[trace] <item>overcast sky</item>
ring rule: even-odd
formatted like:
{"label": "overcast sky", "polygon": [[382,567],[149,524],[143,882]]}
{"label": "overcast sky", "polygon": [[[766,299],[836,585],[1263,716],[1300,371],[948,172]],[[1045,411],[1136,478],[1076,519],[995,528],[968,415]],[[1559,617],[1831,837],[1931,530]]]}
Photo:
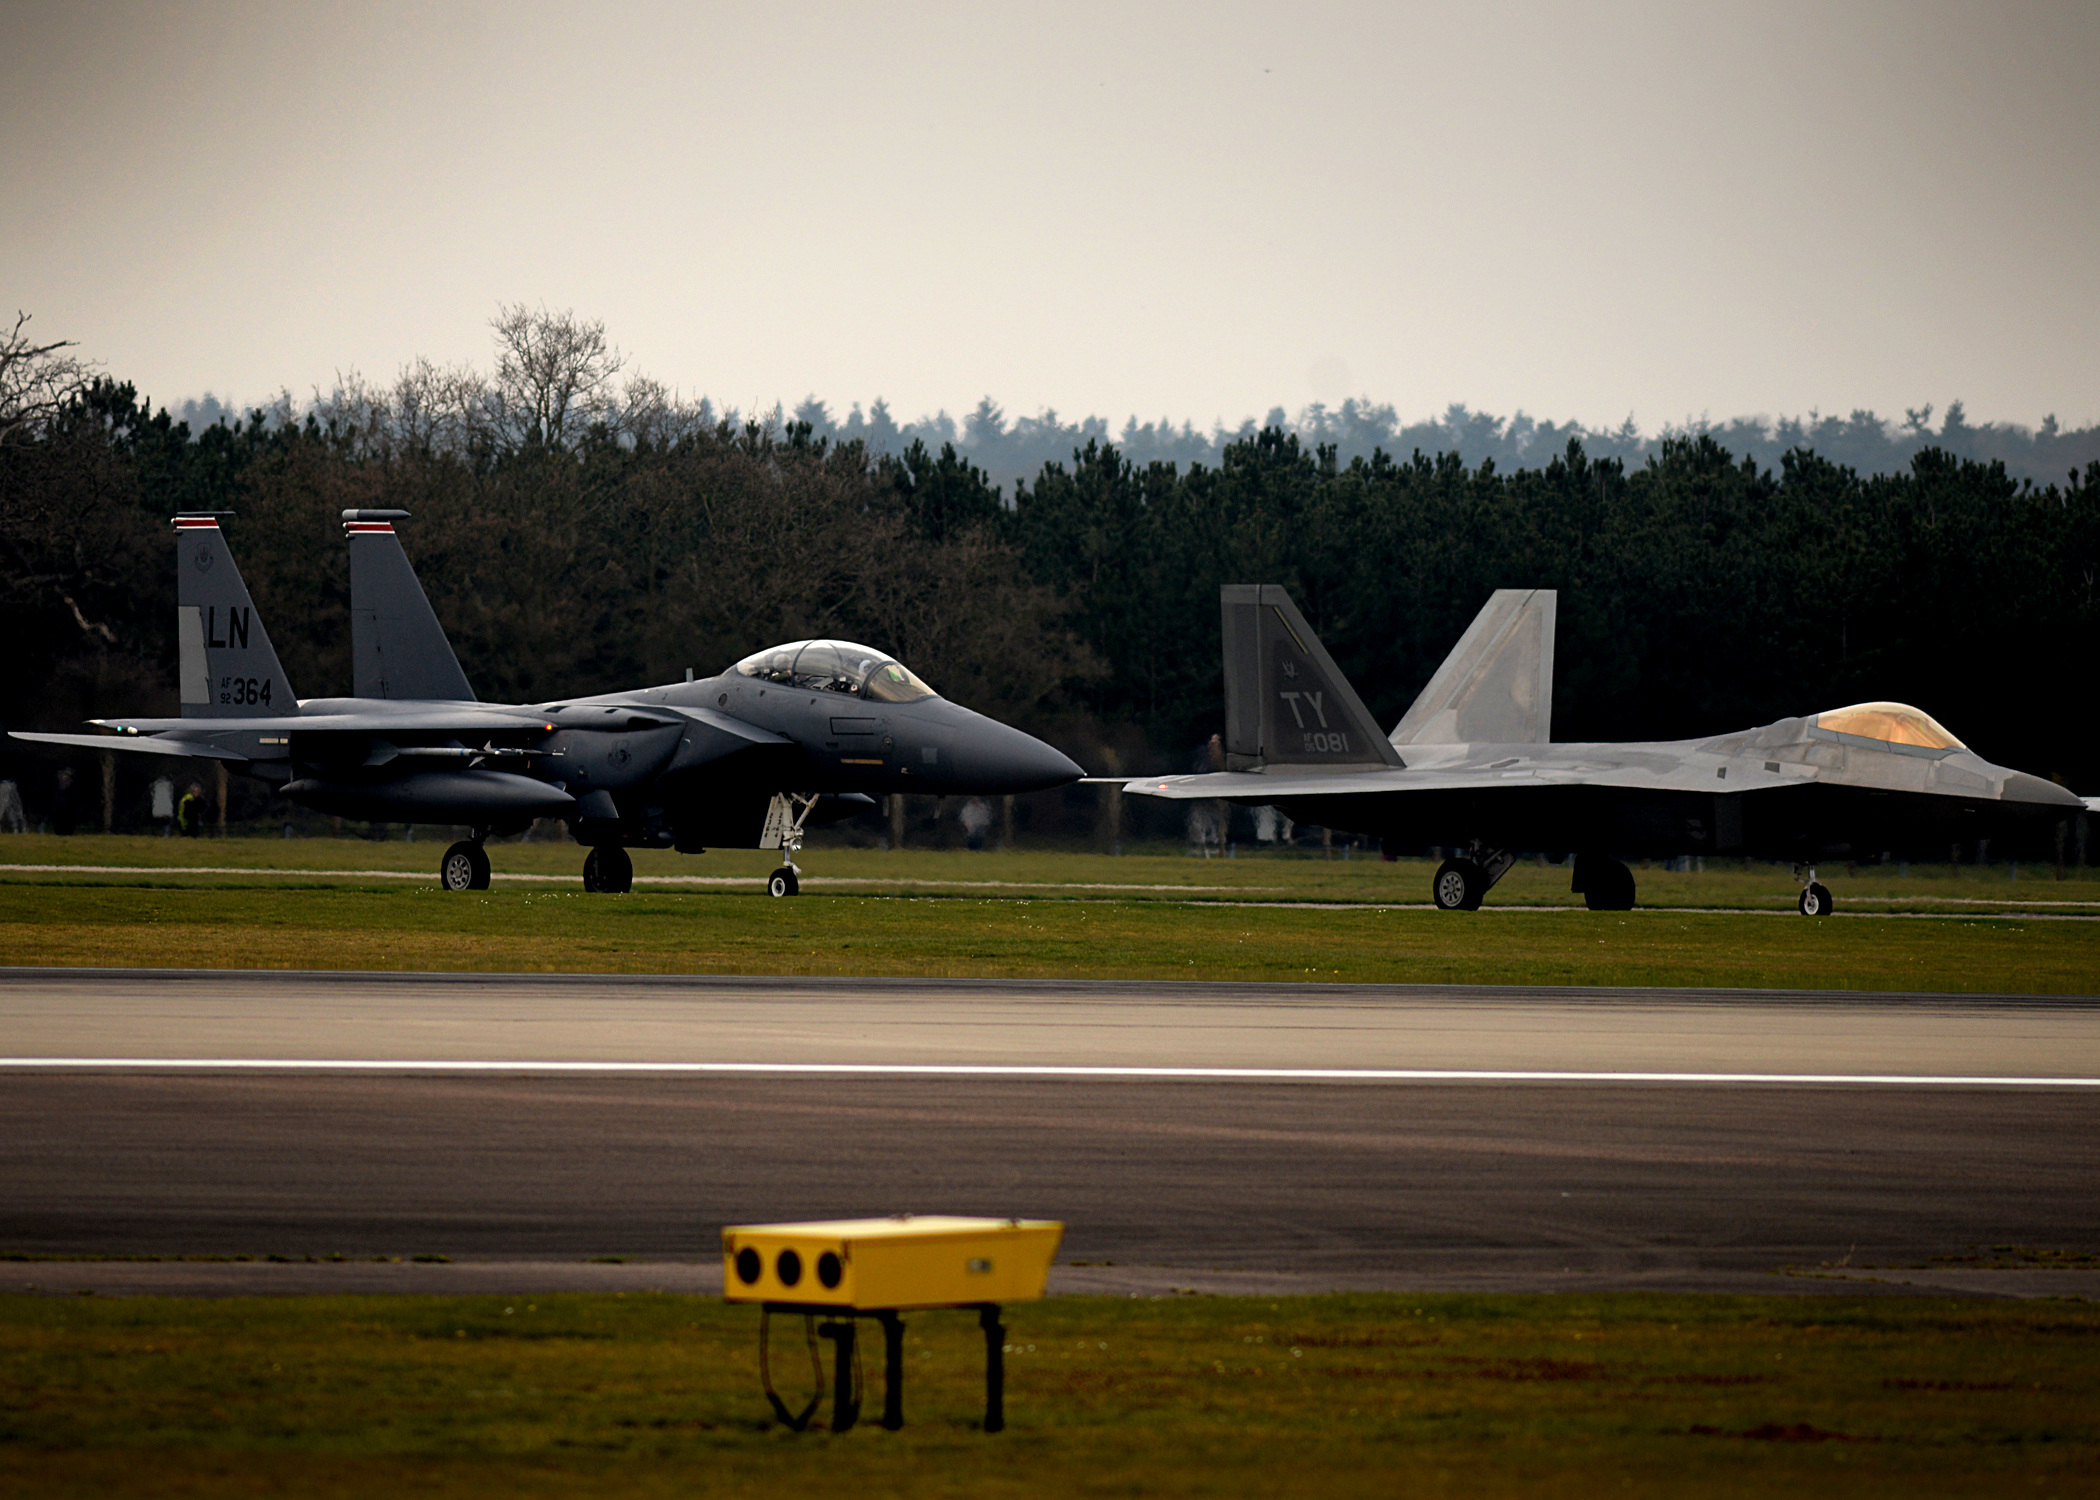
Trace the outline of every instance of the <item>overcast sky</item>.
{"label": "overcast sky", "polygon": [[515,299],[601,318],[639,371],[746,409],[815,392],[839,409],[882,395],[901,418],[998,397],[1010,411],[1225,420],[1364,394],[1424,417],[1452,402],[1598,424],[1875,408],[1966,399],[1972,419],[2100,421],[2100,6],[2086,3],[1078,5],[349,5],[31,4],[13,10],[0,61],[0,296],[158,400],[324,390],[350,368],[384,380],[411,358],[490,363],[489,317]]}

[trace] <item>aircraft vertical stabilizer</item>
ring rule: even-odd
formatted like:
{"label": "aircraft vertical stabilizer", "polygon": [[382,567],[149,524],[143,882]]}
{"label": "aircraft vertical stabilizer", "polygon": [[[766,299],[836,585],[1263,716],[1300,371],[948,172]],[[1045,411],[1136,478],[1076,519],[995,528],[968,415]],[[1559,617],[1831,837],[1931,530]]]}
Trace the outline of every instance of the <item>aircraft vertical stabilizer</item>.
{"label": "aircraft vertical stabilizer", "polygon": [[1399,766],[1403,763],[1281,585],[1225,585],[1220,587],[1225,661],[1227,769],[1246,770],[1269,766]]}
{"label": "aircraft vertical stabilizer", "polygon": [[1544,744],[1550,741],[1557,594],[1554,590],[1496,590],[1392,733],[1393,744],[1510,743]]}
{"label": "aircraft vertical stabilizer", "polygon": [[215,513],[187,513],[174,516],[178,556],[178,640],[181,713],[184,718],[252,718],[297,714],[297,701],[224,539]]}
{"label": "aircraft vertical stabilizer", "polygon": [[409,515],[401,510],[345,510],[342,515],[350,543],[353,694],[362,699],[477,701],[391,524]]}

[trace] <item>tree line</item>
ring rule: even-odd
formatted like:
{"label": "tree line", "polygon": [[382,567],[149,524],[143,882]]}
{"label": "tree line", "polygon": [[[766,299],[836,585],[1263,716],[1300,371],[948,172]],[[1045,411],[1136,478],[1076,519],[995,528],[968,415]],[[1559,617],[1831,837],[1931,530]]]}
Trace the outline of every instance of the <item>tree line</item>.
{"label": "tree line", "polygon": [[1295,435],[1308,450],[1331,445],[1343,463],[1377,454],[1455,455],[1471,466],[1490,460],[1503,470],[1547,464],[1575,440],[1592,459],[1615,458],[1638,467],[1675,439],[1710,435],[1733,453],[1772,468],[1789,452],[1803,447],[1865,474],[1899,473],[1928,448],[1981,462],[2002,461],[2013,477],[2056,482],[2100,458],[2100,425],[2067,428],[2051,413],[2037,425],[1970,421],[1963,401],[1907,409],[1900,423],[1865,408],[1839,414],[1694,420],[1644,432],[1631,417],[1603,428],[1517,413],[1507,418],[1454,402],[1436,417],[1406,421],[1391,404],[1356,398],[1308,404],[1294,413],[1273,406],[1263,418],[1200,429],[1188,421],[1127,419],[1119,428],[1097,415],[1068,421],[1054,411],[1012,417],[988,395],[958,420],[945,411],[900,424],[881,401],[840,416],[813,394],[773,420],[807,422],[815,436],[865,441],[874,452],[897,451],[916,440],[936,449],[946,442],[1005,486],[1032,480],[1045,463],[1064,462],[1090,442],[1114,446],[1132,462],[1221,465],[1225,449],[1271,429]]}
{"label": "tree line", "polygon": [[1639,461],[1593,454],[1578,436],[1526,466],[1379,448],[1354,456],[1273,425],[1231,439],[1211,461],[1141,460],[1099,436],[1007,487],[950,443],[881,448],[798,421],[734,423],[624,372],[598,325],[522,308],[505,310],[492,372],[413,366],[384,389],[353,384],[292,422],[258,412],[196,430],[48,345],[0,373],[37,399],[16,421],[0,410],[0,609],[13,646],[0,707],[10,727],[69,725],[91,715],[175,711],[174,585],[167,518],[177,510],[233,510],[229,538],[298,693],[314,698],[348,691],[348,563],[337,516],[344,508],[406,508],[405,544],[477,690],[491,700],[532,701],[711,672],[781,639],[836,634],[893,651],[951,698],[1048,735],[1097,771],[1181,770],[1222,718],[1216,586],[1245,580],[1286,584],[1381,722],[1394,723],[1494,587],[1560,590],[1556,739],[1691,737],[1874,697],[1916,702],[1990,758],[2100,791],[2100,736],[2085,672],[2100,628],[2100,461],[2051,485],[1927,446],[1896,473],[1868,473],[1799,447],[1766,464],[1707,433],[1672,436]]}

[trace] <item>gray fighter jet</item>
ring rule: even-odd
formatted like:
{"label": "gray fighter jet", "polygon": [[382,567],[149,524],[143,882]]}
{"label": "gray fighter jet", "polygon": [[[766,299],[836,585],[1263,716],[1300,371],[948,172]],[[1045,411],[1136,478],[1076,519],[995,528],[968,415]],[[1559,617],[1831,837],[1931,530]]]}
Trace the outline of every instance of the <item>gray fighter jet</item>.
{"label": "gray fighter jet", "polygon": [[1005,794],[1048,789],[1080,778],[1080,768],[1047,743],[945,700],[888,653],[842,640],[797,641],[755,654],[715,677],[526,706],[477,702],[394,531],[406,511],[345,511],[351,553],[353,697],[296,699],[212,513],[176,516],[181,719],[95,719],[108,734],[15,733],[18,740],[219,761],[307,806],[342,817],[471,827],[439,862],[445,889],[486,889],[491,875],[486,838],[522,830],[539,818],[561,818],[588,852],[582,877],[587,891],[624,892],[632,885],[631,847],[759,847],[784,851],[766,887],[776,897],[797,894],[804,831],[872,808],[876,793]]}
{"label": "gray fighter jet", "polygon": [[1828,914],[1833,898],[1816,876],[1817,859],[1897,853],[1945,855],[1951,844],[1986,839],[2038,842],[2088,804],[2050,781],[1985,762],[1923,711],[1896,702],[1863,703],[1719,736],[1668,742],[1551,743],[1556,594],[1546,590],[1497,590],[1391,734],[1381,732],[1283,588],[1272,585],[1227,585],[1221,590],[1226,686],[1226,771],[1128,781],[1130,795],[1277,806],[1295,821],[1370,834],[1390,848],[1448,847],[1466,851],[1442,864],[1431,881],[1434,903],[1446,910],[1475,910],[1522,850],[1574,857],[1572,887],[1591,909],[1628,910],[1636,888],[1624,856],[1737,855],[1793,862],[1803,915]]}

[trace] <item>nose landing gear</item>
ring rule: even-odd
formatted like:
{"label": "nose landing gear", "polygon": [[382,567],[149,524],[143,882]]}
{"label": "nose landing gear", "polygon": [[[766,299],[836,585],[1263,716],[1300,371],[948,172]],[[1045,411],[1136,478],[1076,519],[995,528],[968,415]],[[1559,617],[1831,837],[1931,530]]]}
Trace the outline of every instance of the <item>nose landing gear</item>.
{"label": "nose landing gear", "polygon": [[1803,884],[1797,903],[1797,910],[1802,916],[1816,917],[1830,914],[1834,906],[1833,898],[1829,890],[1817,881],[1815,866],[1796,863],[1793,868],[1794,877]]}
{"label": "nose landing gear", "polygon": [[819,799],[817,793],[781,793],[774,796],[769,806],[760,842],[760,848],[778,848],[783,851],[784,864],[769,875],[766,888],[769,896],[777,898],[799,895],[799,868],[794,859],[802,846],[804,823]]}

